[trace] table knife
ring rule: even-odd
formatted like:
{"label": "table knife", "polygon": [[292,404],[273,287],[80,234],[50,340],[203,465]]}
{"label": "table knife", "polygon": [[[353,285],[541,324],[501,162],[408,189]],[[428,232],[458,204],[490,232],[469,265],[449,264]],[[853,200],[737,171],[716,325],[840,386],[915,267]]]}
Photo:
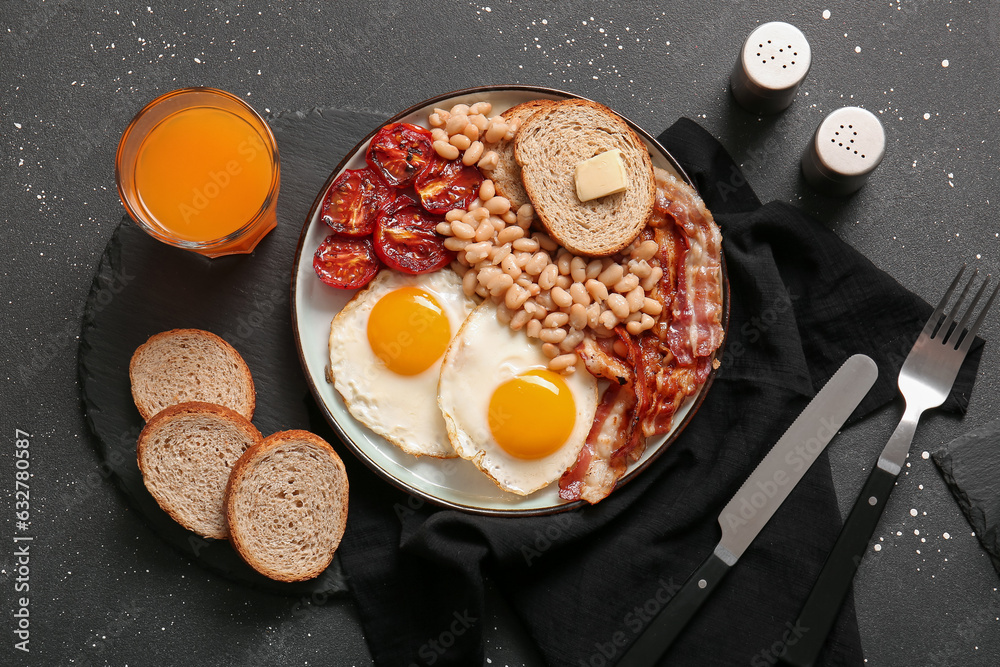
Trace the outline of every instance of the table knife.
{"label": "table knife", "polygon": [[876,364],[867,355],[860,354],[850,357],[810,402],[763,459],[718,516],[723,537],[712,553],[669,601],[624,655],[619,664],[628,667],[655,665],[728,571],[736,562],[829,442],[863,399],[875,382],[878,372]]}

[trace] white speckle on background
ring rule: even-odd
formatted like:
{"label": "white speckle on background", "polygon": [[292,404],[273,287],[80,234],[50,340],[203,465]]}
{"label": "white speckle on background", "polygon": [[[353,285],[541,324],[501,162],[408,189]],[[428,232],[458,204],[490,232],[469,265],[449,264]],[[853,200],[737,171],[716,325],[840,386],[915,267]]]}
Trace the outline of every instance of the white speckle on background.
{"label": "white speckle on background", "polygon": [[15,122],[14,124],[15,128],[20,129],[22,128],[22,125],[19,123]]}
{"label": "white speckle on background", "polygon": [[875,544],[873,548],[874,550],[874,551],[878,552],[881,551],[881,547],[882,548],[880,544]]}
{"label": "white speckle on background", "polygon": [[930,114],[928,113],[924,113],[923,116],[924,120],[929,120],[930,118]]}
{"label": "white speckle on background", "polygon": [[910,515],[915,517],[918,515],[918,511],[914,508],[910,510]]}
{"label": "white speckle on background", "polygon": [[941,65],[943,65],[941,66],[945,68],[949,67],[949,63],[950,64],[948,59],[943,59]]}
{"label": "white speckle on background", "polygon": [[917,536],[919,536],[920,532],[919,529],[915,529],[914,531],[914,535]]}
{"label": "white speckle on background", "polygon": [[824,20],[828,20],[831,16],[831,12],[829,9],[825,9],[822,13],[822,17]]}
{"label": "white speckle on background", "polygon": [[195,57],[194,60],[195,63],[201,64],[202,61],[199,58]]}
{"label": "white speckle on background", "polygon": [[944,532],[942,536],[944,540],[945,539],[950,539],[950,535],[948,532]]}
{"label": "white speckle on background", "polygon": [[930,455],[929,452],[925,451],[923,451],[921,455],[922,459],[926,460],[929,459]]}
{"label": "white speckle on background", "polygon": [[855,48],[855,52],[857,53],[861,53],[861,49],[862,50],[860,46],[856,46]]}

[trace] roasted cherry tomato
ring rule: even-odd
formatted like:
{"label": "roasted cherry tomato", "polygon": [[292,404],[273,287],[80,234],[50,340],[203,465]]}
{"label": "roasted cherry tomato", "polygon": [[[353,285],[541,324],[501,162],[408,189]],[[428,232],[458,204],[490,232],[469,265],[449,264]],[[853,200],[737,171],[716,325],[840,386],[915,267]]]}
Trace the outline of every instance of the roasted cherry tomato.
{"label": "roasted cherry tomato", "polygon": [[451,210],[460,208],[465,209],[478,197],[479,189],[484,179],[478,168],[474,166],[464,166],[459,160],[446,160],[435,155],[416,179],[415,188],[425,209],[431,213],[444,214]]}
{"label": "roasted cherry tomato", "polygon": [[314,269],[321,280],[328,285],[339,288],[350,289],[360,288],[369,282],[377,273],[381,264],[374,250],[374,246],[371,238],[354,238],[336,235],[329,235],[315,252],[313,263]]}
{"label": "roasted cherry tomato", "polygon": [[375,170],[371,168],[356,170],[346,170],[332,183],[324,199],[321,210],[321,218],[334,232],[348,236],[366,236],[373,231],[378,210],[388,200],[395,196],[394,190],[385,184]]}
{"label": "roasted cherry tomato", "polygon": [[366,156],[367,163],[378,169],[386,183],[394,187],[404,187],[412,183],[414,179],[423,169],[434,154],[431,135],[428,130],[408,123],[393,123],[384,127],[372,138]]}
{"label": "roasted cherry tomato", "polygon": [[454,258],[454,254],[443,246],[444,237],[436,233],[435,226],[445,218],[428,213],[417,206],[406,206],[393,213],[383,213],[379,216],[373,236],[375,251],[380,259],[389,267],[410,274],[417,274],[435,271],[444,267]]}

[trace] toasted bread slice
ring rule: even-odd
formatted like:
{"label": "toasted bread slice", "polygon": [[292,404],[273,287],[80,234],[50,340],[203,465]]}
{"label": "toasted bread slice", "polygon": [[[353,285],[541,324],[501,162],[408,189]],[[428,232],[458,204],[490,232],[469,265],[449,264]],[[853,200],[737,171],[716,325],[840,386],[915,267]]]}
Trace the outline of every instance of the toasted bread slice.
{"label": "toasted bread slice", "polygon": [[345,531],[348,506],[348,482],[343,462],[331,447],[321,438],[307,431],[291,430],[273,434],[245,452],[233,469],[225,494],[225,508],[232,545],[244,560],[258,572],[278,581],[299,581],[316,577],[329,565]]}
{"label": "toasted bread slice", "polygon": [[[501,139],[493,148],[497,153],[499,158],[498,166],[487,175],[493,181],[497,195],[507,198],[511,203],[511,207],[515,210],[524,204],[531,202],[523,186],[521,168],[514,156],[514,140]],[[556,103],[554,100],[541,99],[526,102],[516,105],[505,111],[501,115],[508,124],[515,122],[520,125],[531,115]]]}
{"label": "toasted bread slice", "polygon": [[208,402],[235,410],[247,419],[252,419],[255,407],[255,389],[249,368],[238,352],[222,338],[210,332],[196,329],[176,329],[154,335],[136,350],[131,359],[129,370],[133,399],[143,419],[147,421],[161,410],[169,406],[190,401]]}
{"label": "toasted bread slice", "polygon": [[169,407],[157,413],[146,425],[138,438],[137,461],[146,487],[162,509],[185,528],[205,537],[217,539],[227,538],[228,532],[224,509],[224,495],[232,468],[246,450],[262,441],[260,432],[242,415],[225,407],[201,402],[188,402]]}
{"label": "toasted bread slice", "polygon": [[[523,184],[537,215],[553,239],[575,254],[598,257],[610,255],[628,246],[645,226],[652,215],[655,196],[655,185],[650,155],[644,142],[628,124],[609,109],[594,102],[574,99],[561,101],[538,111],[526,119],[515,136],[515,159],[521,167]],[[575,167],[580,162],[612,149],[621,149],[627,177],[626,191],[583,202],[578,198],[575,183]]]}

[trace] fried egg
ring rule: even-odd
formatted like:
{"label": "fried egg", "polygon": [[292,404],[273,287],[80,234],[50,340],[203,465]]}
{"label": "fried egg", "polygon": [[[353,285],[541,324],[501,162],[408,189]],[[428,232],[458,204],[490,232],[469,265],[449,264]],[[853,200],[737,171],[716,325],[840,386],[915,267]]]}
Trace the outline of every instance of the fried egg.
{"label": "fried egg", "polygon": [[409,454],[448,458],[457,456],[450,444],[444,421],[436,405],[438,378],[443,356],[451,340],[476,303],[463,294],[461,278],[450,269],[419,275],[409,275],[384,268],[365,289],[357,293],[332,320],[329,344],[330,377],[352,417]]}
{"label": "fried egg", "polygon": [[576,460],[590,430],[596,410],[598,394],[597,381],[580,363],[572,375],[563,375],[549,370],[539,342],[498,322],[494,303],[484,302],[466,320],[445,353],[438,389],[438,401],[452,446],[459,456],[471,461],[502,489],[525,496],[556,481]]}

